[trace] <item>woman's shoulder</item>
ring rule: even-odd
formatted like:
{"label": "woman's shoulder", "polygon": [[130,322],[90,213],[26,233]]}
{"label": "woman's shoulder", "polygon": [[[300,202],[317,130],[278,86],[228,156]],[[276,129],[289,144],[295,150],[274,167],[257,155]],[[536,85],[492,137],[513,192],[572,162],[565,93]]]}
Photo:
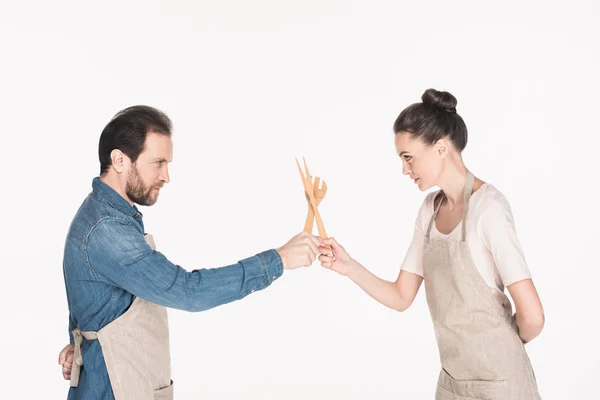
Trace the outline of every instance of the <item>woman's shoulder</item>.
{"label": "woman's shoulder", "polygon": [[427,194],[422,203],[420,213],[429,213],[429,215],[432,215],[434,211],[434,203],[436,199],[442,193],[442,189],[438,189],[431,192]]}
{"label": "woman's shoulder", "polygon": [[[508,217],[512,219],[511,207],[507,198],[497,187],[490,183],[485,182],[472,194],[470,205],[470,214],[479,217],[492,217],[492,221],[496,217]],[[439,198],[443,190],[439,189],[427,194],[423,200],[422,204],[419,211],[416,223],[418,228],[424,231],[428,224],[434,213],[436,202]]]}
{"label": "woman's shoulder", "polygon": [[423,200],[420,208],[418,214],[416,221],[416,226],[418,230],[424,233],[429,222],[433,215],[434,211],[434,202],[436,198],[441,192],[441,190],[435,190],[435,191],[428,193]]}
{"label": "woman's shoulder", "polygon": [[475,193],[480,192],[476,198],[476,203],[474,207],[478,215],[511,213],[510,203],[504,193],[491,183],[484,183]]}

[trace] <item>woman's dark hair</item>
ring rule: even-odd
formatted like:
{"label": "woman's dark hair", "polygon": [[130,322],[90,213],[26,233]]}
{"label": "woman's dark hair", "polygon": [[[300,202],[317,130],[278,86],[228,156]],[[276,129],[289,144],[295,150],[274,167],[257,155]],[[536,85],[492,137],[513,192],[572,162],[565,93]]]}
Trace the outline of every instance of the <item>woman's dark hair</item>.
{"label": "woman's dark hair", "polygon": [[138,105],[127,108],[118,112],[103,130],[99,142],[99,148],[100,174],[107,172],[111,164],[111,152],[115,149],[119,149],[125,154],[134,162],[135,162],[144,148],[147,135],[150,132],[158,133],[164,135],[171,136],[172,122],[166,114],[154,108],[147,106]]}
{"label": "woman's dark hair", "polygon": [[433,89],[428,89],[423,94],[421,98],[423,102],[413,104],[404,109],[397,118],[394,124],[394,133],[405,132],[409,132],[413,138],[419,138],[428,145],[432,145],[440,139],[446,137],[450,140],[459,152],[463,151],[466,146],[468,137],[466,125],[460,115],[456,113],[457,99],[450,93]]}

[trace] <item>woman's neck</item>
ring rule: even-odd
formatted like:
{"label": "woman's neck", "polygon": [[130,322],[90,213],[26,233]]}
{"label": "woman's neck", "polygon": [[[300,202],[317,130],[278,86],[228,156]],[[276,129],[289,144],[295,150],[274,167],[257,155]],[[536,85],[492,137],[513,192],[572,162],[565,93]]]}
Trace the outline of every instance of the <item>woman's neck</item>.
{"label": "woman's neck", "polygon": [[464,192],[466,181],[467,169],[461,159],[459,160],[449,160],[437,184],[443,191],[447,199],[447,206],[452,210],[456,206],[461,206],[464,202]]}

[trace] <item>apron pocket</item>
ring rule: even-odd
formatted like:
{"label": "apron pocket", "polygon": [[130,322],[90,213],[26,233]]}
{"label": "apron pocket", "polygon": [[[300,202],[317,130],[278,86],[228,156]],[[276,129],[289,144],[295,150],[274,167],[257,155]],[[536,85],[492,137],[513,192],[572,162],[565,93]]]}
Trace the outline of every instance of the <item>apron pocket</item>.
{"label": "apron pocket", "polygon": [[489,395],[485,395],[485,397],[478,397],[466,396],[455,393],[450,391],[451,390],[446,389],[438,384],[437,389],[435,396],[435,400],[508,400],[508,397],[506,395],[490,397]]}
{"label": "apron pocket", "polygon": [[454,380],[446,371],[442,369],[438,383],[437,398],[442,399],[448,399],[465,400],[469,399],[488,400],[508,400],[508,389],[506,381],[498,380],[491,381],[481,380]]}
{"label": "apron pocket", "polygon": [[154,391],[154,400],[173,400],[174,396],[174,387],[173,382],[172,380],[170,385],[164,388],[160,389]]}

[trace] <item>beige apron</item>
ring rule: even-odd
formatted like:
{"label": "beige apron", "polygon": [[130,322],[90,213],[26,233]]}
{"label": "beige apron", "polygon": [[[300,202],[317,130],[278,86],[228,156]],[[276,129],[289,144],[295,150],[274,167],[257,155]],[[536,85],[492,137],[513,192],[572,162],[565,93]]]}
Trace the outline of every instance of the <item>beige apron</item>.
{"label": "beige apron", "polygon": [[[171,380],[168,319],[166,308],[136,297],[129,309],[122,315],[96,332],[89,331],[83,332],[78,329],[73,330],[74,342],[74,361],[71,376],[71,387],[78,387],[80,369],[83,364],[81,349],[82,340],[99,340],[106,365],[112,389],[116,400],[173,400],[173,384]],[[145,241],[155,250],[154,242],[151,235],[145,235]]]}
{"label": "beige apron", "polygon": [[442,201],[437,206],[427,229],[424,252],[424,276],[426,296],[436,335],[442,369],[439,376],[435,400],[485,399],[490,400],[519,400],[540,399],[534,374],[523,344],[518,334],[518,328],[513,316],[511,304],[505,294],[500,302],[483,279],[474,265],[466,238],[466,222],[474,178],[468,171],[464,194],[464,206],[462,222],[462,239],[458,241],[432,239],[430,234]]}

